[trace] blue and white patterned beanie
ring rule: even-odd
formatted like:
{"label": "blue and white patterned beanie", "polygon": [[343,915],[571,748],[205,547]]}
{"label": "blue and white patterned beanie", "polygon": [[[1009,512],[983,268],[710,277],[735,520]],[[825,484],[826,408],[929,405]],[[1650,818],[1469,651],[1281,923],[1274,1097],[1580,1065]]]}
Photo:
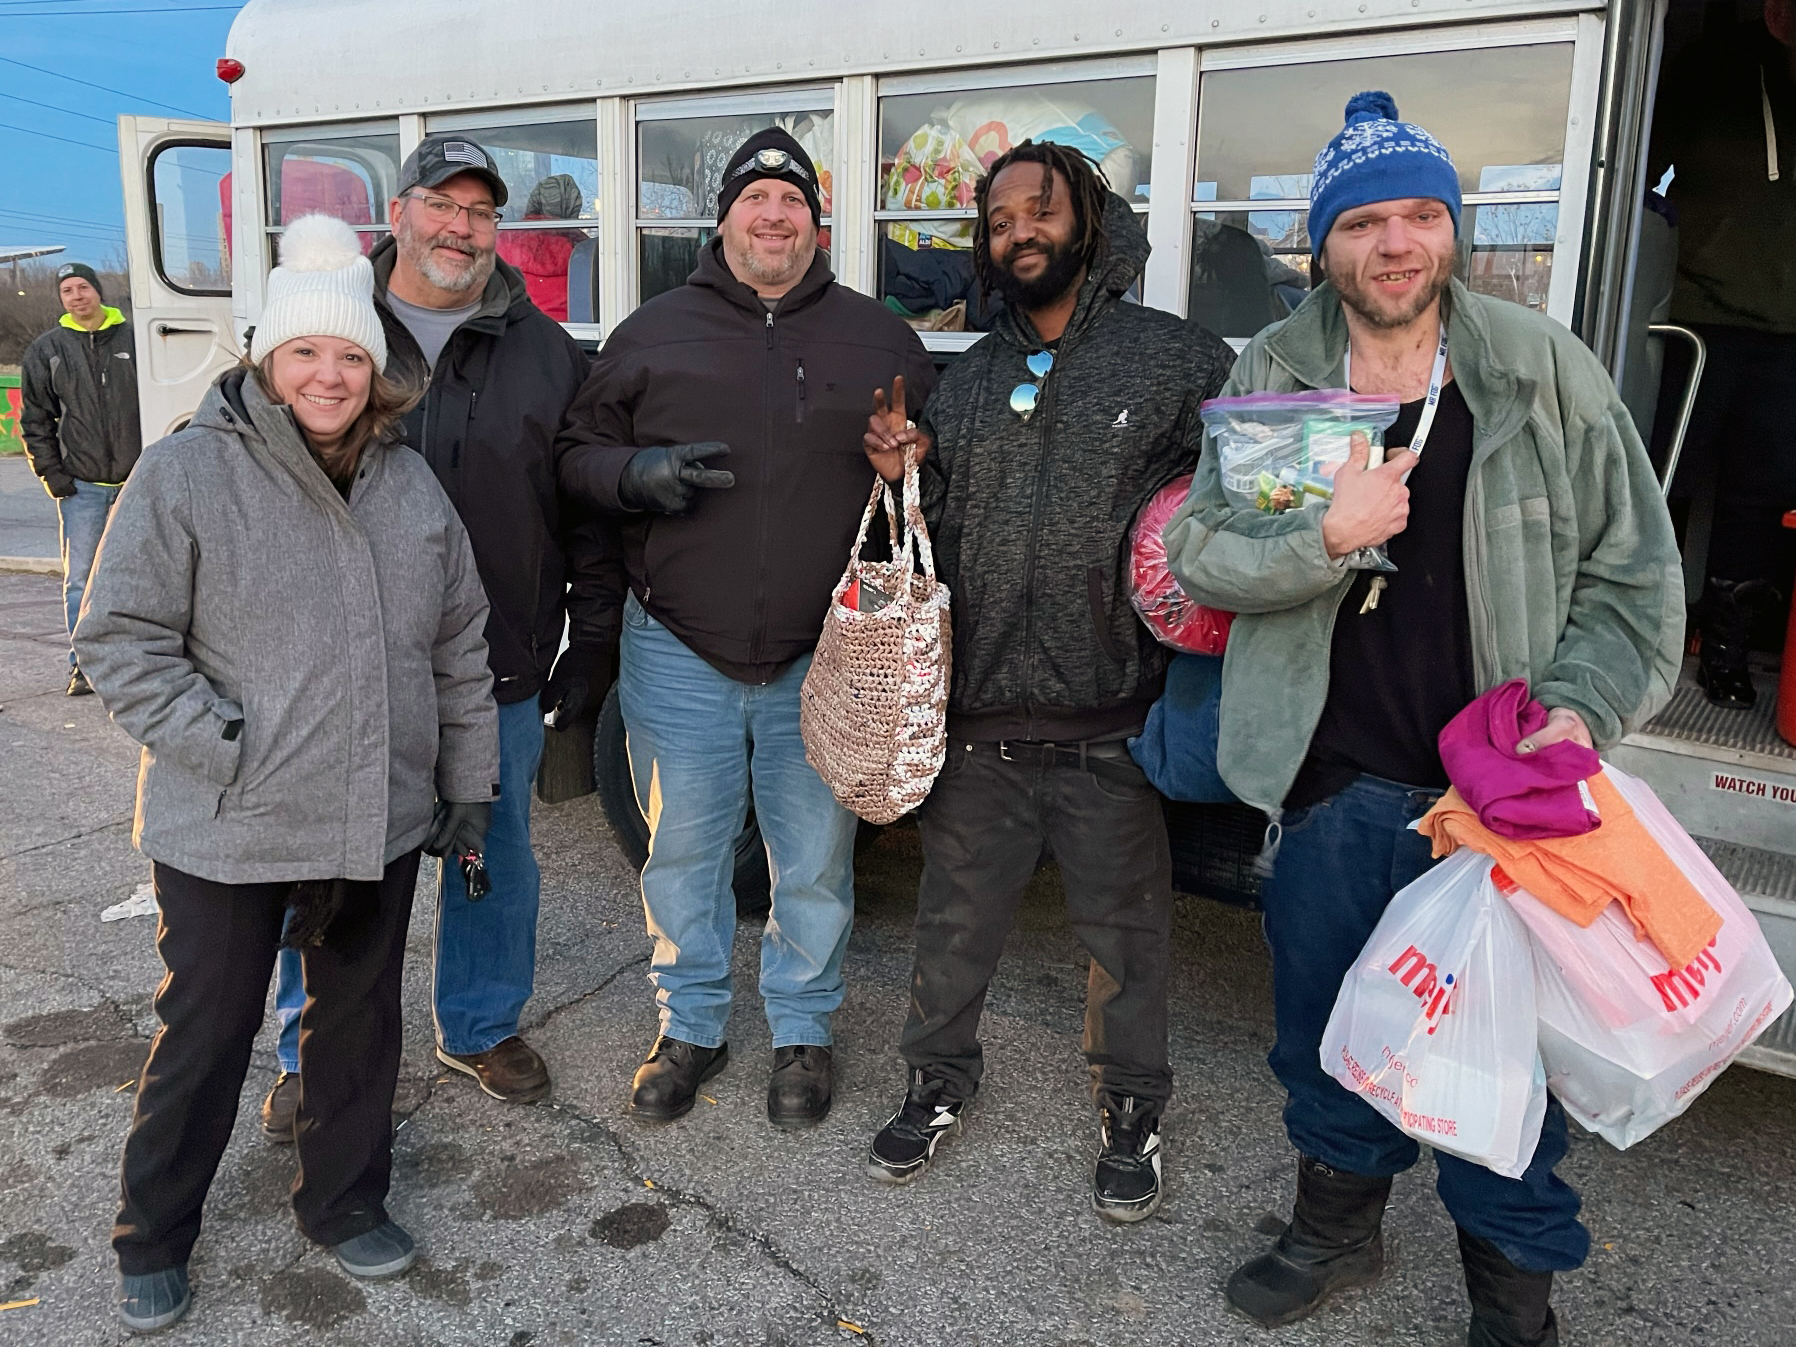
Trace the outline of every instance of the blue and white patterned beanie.
{"label": "blue and white patterned beanie", "polygon": [[1458,234],[1462,205],[1459,175],[1444,147],[1421,126],[1401,121],[1393,96],[1381,90],[1358,93],[1345,105],[1345,126],[1316,157],[1311,188],[1309,226],[1313,254],[1318,254],[1334,222],[1342,212],[1377,202],[1413,198],[1435,198],[1445,203]]}

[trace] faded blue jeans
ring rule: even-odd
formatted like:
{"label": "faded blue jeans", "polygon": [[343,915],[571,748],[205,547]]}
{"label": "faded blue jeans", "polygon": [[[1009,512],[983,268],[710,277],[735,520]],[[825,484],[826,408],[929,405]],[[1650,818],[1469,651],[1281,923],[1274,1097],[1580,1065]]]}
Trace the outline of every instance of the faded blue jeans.
{"label": "faded blue jeans", "polygon": [[[1394,895],[1433,866],[1430,843],[1407,827],[1442,794],[1362,774],[1339,793],[1308,808],[1285,811],[1275,873],[1261,888],[1265,933],[1272,952],[1277,1039],[1268,1061],[1289,1094],[1284,1119],[1291,1143],[1299,1152],[1356,1175],[1394,1175],[1416,1164],[1420,1147],[1359,1096],[1337,1083],[1320,1065],[1321,1040],[1343,981]],[[1437,1191],[1457,1225],[1492,1243],[1516,1266],[1527,1271],[1566,1271],[1582,1266],[1590,1245],[1576,1192],[1552,1172],[1568,1148],[1566,1117],[1557,1100],[1550,1100],[1534,1158],[1520,1180],[1506,1179],[1483,1167],[1436,1150]]]}
{"label": "faded blue jeans", "polygon": [[[540,873],[530,842],[529,819],[531,793],[543,749],[544,725],[536,697],[499,707],[501,796],[496,800],[484,854],[493,889],[480,902],[469,903],[458,864],[439,866],[433,1003],[438,1044],[452,1056],[482,1053],[517,1032],[521,1012],[533,990]],[[281,1029],[277,1052],[282,1071],[298,1072],[299,1013],[305,998],[297,952],[281,949],[275,1006]]]}
{"label": "faded blue jeans", "polygon": [[762,938],[760,987],[775,1046],[831,1044],[830,1017],[843,1000],[842,964],[853,915],[853,847],[858,821],[833,795],[805,758],[799,727],[799,691],[812,658],[807,655],[766,686],[738,682],[717,671],[647,613],[632,595],[625,607],[618,685],[636,794],[651,827],[650,856],[641,875],[648,929],[655,942],[651,965],[664,1034],[711,1049],[725,1042],[732,998],[731,955],[737,919],[733,890],[734,848],[752,798],[772,875],[772,910]]}
{"label": "faded blue jeans", "polygon": [[[82,600],[111,510],[122,488],[76,480],[76,494],[56,500],[59,517],[60,547],[64,580],[63,589],[67,632],[72,636],[78,620]],[[77,663],[71,640],[69,662],[72,668]]]}

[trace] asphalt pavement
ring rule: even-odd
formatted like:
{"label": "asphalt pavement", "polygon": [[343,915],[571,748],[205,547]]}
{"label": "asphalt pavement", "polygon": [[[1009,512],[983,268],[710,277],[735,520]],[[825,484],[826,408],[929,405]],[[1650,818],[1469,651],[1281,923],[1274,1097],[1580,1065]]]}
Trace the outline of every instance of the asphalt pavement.
{"label": "asphalt pavement", "polygon": [[[914,829],[889,829],[861,860],[846,1004],[838,1017],[836,1107],[813,1132],[775,1132],[763,1114],[770,1036],[755,999],[759,931],[739,932],[732,1062],[685,1121],[657,1129],[633,1124],[623,1112],[629,1076],[656,1032],[637,883],[591,798],[534,812],[544,879],[537,986],[525,1027],[556,1075],[549,1105],[507,1108],[432,1062],[428,995],[432,890],[421,886],[410,936],[392,1209],[427,1255],[397,1282],[354,1285],[294,1231],[286,1206],[294,1153],[263,1141],[254,1114],[277,1069],[266,1027],[243,1089],[239,1126],[214,1184],[193,1266],[195,1308],[168,1343],[346,1347],[616,1345],[1109,1347],[1127,1344],[1434,1347],[1463,1342],[1465,1308],[1452,1229],[1434,1194],[1430,1161],[1398,1180],[1387,1224],[1393,1267],[1381,1284],[1275,1335],[1229,1316],[1219,1290],[1230,1269],[1269,1243],[1262,1227],[1287,1213],[1293,1168],[1265,1055],[1271,1040],[1270,977],[1254,916],[1200,899],[1181,899],[1175,922],[1172,1045],[1178,1093],[1166,1120],[1167,1201],[1138,1228],[1106,1228],[1086,1206],[1096,1138],[1078,1046],[1086,968],[1046,870],[1026,901],[986,1011],[987,1082],[964,1130],[916,1186],[887,1191],[862,1176],[863,1149],[903,1089],[893,1048],[905,1006],[917,849]],[[154,917],[99,920],[149,878],[129,839],[137,753],[93,698],[66,700],[57,585],[51,577],[0,573],[0,1343],[84,1347],[126,1340],[112,1319],[109,1230],[134,1081],[154,1031]],[[1789,1239],[1796,1188],[1796,1081],[1732,1069],[1678,1121],[1625,1154],[1579,1133],[1561,1172],[1583,1192],[1593,1254],[1556,1292],[1566,1344],[1623,1347],[1796,1343],[1796,1256]]]}
{"label": "asphalt pavement", "polygon": [[0,557],[57,558],[60,554],[57,509],[23,455],[0,455]]}

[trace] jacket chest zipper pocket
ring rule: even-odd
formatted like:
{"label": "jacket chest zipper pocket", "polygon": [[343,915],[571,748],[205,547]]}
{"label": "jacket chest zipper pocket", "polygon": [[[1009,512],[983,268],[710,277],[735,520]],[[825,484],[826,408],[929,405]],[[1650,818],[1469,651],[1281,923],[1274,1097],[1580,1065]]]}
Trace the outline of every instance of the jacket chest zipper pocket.
{"label": "jacket chest zipper pocket", "polygon": [[801,360],[796,366],[796,423],[801,424],[805,421],[806,407],[806,377],[804,367]]}

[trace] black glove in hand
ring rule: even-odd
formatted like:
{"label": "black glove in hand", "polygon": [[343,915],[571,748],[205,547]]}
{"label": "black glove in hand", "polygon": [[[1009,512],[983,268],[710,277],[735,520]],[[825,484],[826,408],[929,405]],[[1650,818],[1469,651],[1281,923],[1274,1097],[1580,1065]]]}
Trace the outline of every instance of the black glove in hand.
{"label": "black glove in hand", "polygon": [[452,802],[439,800],[436,805],[431,830],[422,849],[429,855],[440,857],[450,854],[457,856],[469,851],[481,852],[490,825],[493,807],[491,802]]}
{"label": "black glove in hand", "polygon": [[539,698],[540,709],[551,716],[551,728],[559,730],[574,722],[595,716],[609,689],[612,675],[614,646],[608,644],[575,643],[560,655]]}
{"label": "black glove in hand", "polygon": [[621,503],[633,510],[680,514],[690,509],[699,488],[720,489],[734,486],[733,474],[725,470],[704,468],[701,460],[729,455],[729,446],[720,442],[704,442],[690,445],[662,446],[640,449],[627,463],[619,479],[617,493]]}

